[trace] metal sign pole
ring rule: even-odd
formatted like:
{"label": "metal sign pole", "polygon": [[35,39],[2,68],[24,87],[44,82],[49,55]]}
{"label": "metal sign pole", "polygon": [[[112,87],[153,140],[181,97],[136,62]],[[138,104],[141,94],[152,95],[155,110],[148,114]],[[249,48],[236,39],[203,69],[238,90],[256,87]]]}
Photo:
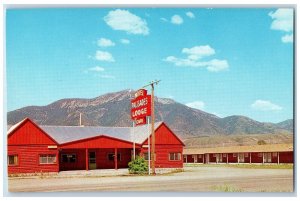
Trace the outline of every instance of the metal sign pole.
{"label": "metal sign pole", "polygon": [[150,154],[151,156],[150,151],[150,131],[151,133],[150,126],[150,117],[147,117],[147,123],[149,135],[148,136],[148,174],[150,175],[151,174],[150,171]]}
{"label": "metal sign pole", "polygon": [[133,136],[133,160],[135,160],[136,153],[135,152],[135,131],[134,133],[135,123],[133,119],[133,130],[132,128],[133,133],[132,138]]}

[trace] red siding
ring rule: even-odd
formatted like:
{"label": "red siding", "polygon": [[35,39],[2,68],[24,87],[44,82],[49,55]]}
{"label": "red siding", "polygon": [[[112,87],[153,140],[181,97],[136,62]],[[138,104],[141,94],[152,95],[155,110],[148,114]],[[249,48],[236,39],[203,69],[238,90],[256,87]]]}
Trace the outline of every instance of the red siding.
{"label": "red siding", "polygon": [[[166,146],[160,145],[156,145],[156,149],[155,154],[156,152],[156,158],[155,167],[158,168],[182,168],[183,166],[183,158],[182,153],[183,149],[182,146],[178,145],[172,145]],[[169,160],[169,153],[174,153],[172,152],[179,153],[177,152],[181,153],[181,160],[175,161],[173,161]],[[148,151],[148,149],[146,148],[142,148],[141,154]]]}
{"label": "red siding", "polygon": [[280,163],[293,163],[294,161],[293,152],[281,152],[279,155],[279,159]]}
{"label": "red siding", "polygon": [[[85,170],[85,149],[72,149],[68,150],[62,150],[60,153],[60,169],[61,171],[68,170]],[[76,162],[72,163],[66,163],[62,162],[62,154],[76,154]]]}
{"label": "red siding", "polygon": [[[57,149],[48,149],[48,145],[56,145],[56,142],[43,131],[35,124],[31,120],[27,119],[22,123],[13,131],[8,135],[8,155],[15,154],[13,155],[18,155],[18,165],[14,166],[8,166],[8,174],[17,173],[24,173],[47,172],[59,172],[58,153]],[[39,164],[39,154],[54,154],[57,156],[56,160],[57,160],[56,164]]]}
{"label": "red siding", "polygon": [[69,143],[63,144],[59,147],[64,148],[96,148],[94,149],[101,148],[131,148],[133,147],[133,143],[124,141],[117,139],[105,136],[101,136],[97,137],[88,139],[81,140]]}
{"label": "red siding", "polygon": [[54,154],[58,156],[58,151],[56,150],[50,149],[45,145],[27,145],[25,146],[8,146],[8,155],[18,155],[18,165],[14,166],[8,166],[8,172],[9,174],[16,173],[20,173],[51,172],[57,172],[59,171],[58,158],[57,156],[57,160],[56,164],[39,164],[39,155],[42,154]]}
{"label": "red siding", "polygon": [[[186,155],[187,157],[187,163],[194,163],[194,160],[193,155]],[[184,160],[184,162],[185,162],[185,161]]]}
{"label": "red siding", "polygon": [[[262,163],[263,161],[263,155],[262,157],[263,154],[262,153],[254,152],[252,153],[251,154],[251,163]],[[262,156],[259,156],[260,155]]]}
{"label": "red siding", "polygon": [[[183,148],[183,144],[171,130],[163,123],[160,127],[156,129],[155,134],[155,139],[156,143],[155,148],[156,158],[155,167],[160,168],[182,168],[183,166],[183,154],[182,156]],[[181,159],[177,161],[173,161],[169,160],[169,153],[178,153],[178,151],[181,155]],[[143,152],[148,152],[148,148],[143,147],[141,151],[141,154],[145,153]],[[148,140],[147,140],[142,144],[144,145],[148,145]],[[150,144],[151,142],[151,136],[150,138]]]}
{"label": "red siding", "polygon": [[18,128],[11,133],[8,137],[8,145],[30,145],[34,144],[36,145],[43,144],[52,145],[56,145],[56,142],[52,139],[44,132],[32,122],[28,119]]}

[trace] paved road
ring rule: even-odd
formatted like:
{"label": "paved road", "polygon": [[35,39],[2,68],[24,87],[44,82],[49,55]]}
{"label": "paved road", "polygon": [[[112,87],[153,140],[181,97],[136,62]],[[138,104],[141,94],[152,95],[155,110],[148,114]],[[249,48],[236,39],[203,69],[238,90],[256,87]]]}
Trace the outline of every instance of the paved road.
{"label": "paved road", "polygon": [[253,192],[293,192],[293,169],[248,169],[240,168],[218,167],[189,167],[185,168],[185,172],[177,173],[170,175],[144,176],[125,176],[105,177],[61,178],[27,179],[17,179],[15,178],[9,179],[9,191],[14,192],[38,192],[69,191],[153,191],[191,191],[202,192],[221,191],[226,187],[230,187],[232,191]]}

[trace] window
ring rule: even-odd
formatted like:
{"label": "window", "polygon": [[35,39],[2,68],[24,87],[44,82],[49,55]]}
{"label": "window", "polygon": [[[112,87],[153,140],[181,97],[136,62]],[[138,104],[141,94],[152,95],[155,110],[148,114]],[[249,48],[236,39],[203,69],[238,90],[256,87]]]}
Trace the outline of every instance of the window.
{"label": "window", "polygon": [[[115,154],[113,153],[109,153],[108,156],[108,160],[110,161],[114,161],[114,158]],[[121,161],[121,155],[119,152],[117,155],[117,160],[120,161]]]}
{"label": "window", "polygon": [[75,163],[76,161],[76,154],[62,154],[61,157],[61,161],[64,163]]}
{"label": "window", "polygon": [[233,153],[233,157],[237,157],[237,154],[235,153]]}
{"label": "window", "polygon": [[202,154],[201,154],[197,156],[199,157],[197,158],[202,158]]}
{"label": "window", "polygon": [[41,154],[43,155],[39,155],[39,164],[55,164],[56,162],[56,155],[54,154]]}
{"label": "window", "polygon": [[249,153],[245,153],[245,157],[249,157]]}
{"label": "window", "polygon": [[223,157],[227,157],[227,154],[223,154]]}
{"label": "window", "polygon": [[177,161],[181,160],[181,153],[169,153],[169,160],[172,161]]}
{"label": "window", "polygon": [[272,157],[277,157],[277,152],[273,152],[272,155]]}
{"label": "window", "polygon": [[262,157],[262,153],[258,153],[258,157]]}
{"label": "window", "polygon": [[18,165],[18,155],[9,155],[8,158],[8,165],[11,166]]}
{"label": "window", "polygon": [[[143,153],[144,158],[147,162],[148,160],[148,152],[144,152],[146,153]],[[156,162],[156,152],[154,155],[154,159]],[[149,156],[151,157],[151,155]],[[151,160],[151,158],[149,159]]]}
{"label": "window", "polygon": [[213,157],[216,157],[216,154],[213,154]]}

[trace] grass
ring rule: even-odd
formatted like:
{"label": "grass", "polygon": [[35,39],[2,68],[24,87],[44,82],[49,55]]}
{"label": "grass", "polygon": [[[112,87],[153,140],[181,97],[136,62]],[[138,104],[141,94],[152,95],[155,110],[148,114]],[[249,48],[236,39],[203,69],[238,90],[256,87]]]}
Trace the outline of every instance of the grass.
{"label": "grass", "polygon": [[212,190],[214,191],[221,192],[243,192],[243,190],[238,188],[236,188],[227,184],[222,185],[212,186]]}
{"label": "grass", "polygon": [[185,164],[185,167],[222,167],[239,168],[256,169],[293,169],[293,164],[195,164],[191,163],[193,164]]}

